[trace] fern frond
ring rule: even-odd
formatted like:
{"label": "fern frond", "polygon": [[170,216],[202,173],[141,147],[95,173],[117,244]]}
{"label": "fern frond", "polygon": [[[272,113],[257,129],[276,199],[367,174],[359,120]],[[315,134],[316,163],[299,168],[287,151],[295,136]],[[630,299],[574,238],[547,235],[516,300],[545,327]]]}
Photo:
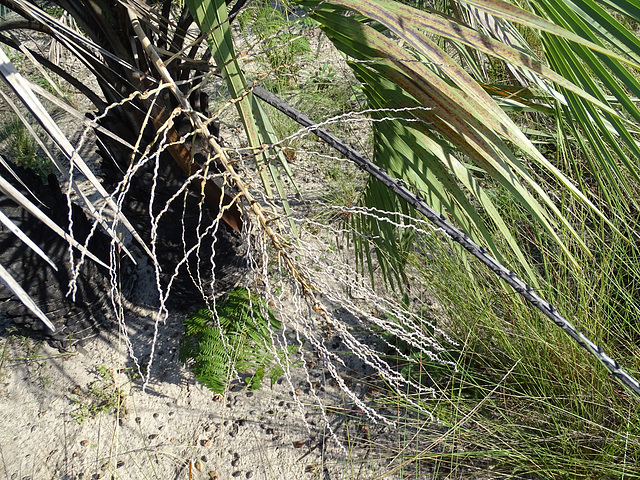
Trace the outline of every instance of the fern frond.
{"label": "fern frond", "polygon": [[288,347],[288,352],[278,351],[279,363],[276,359],[271,348],[271,333],[281,328],[281,324],[266,305],[264,301],[244,288],[236,288],[228,293],[225,298],[217,302],[215,307],[205,306],[185,319],[186,332],[181,342],[179,357],[181,361],[188,364],[198,380],[215,393],[223,393],[235,372],[251,375],[246,381],[251,390],[259,388],[265,376],[269,376],[272,386],[284,372],[280,364],[296,351],[297,347]]}

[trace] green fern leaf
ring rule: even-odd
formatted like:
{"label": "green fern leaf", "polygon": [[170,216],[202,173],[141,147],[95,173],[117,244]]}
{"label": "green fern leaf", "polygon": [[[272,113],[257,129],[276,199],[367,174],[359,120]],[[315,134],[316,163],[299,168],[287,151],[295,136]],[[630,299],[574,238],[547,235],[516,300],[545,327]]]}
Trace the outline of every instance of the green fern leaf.
{"label": "green fern leaf", "polygon": [[[271,335],[282,326],[266,305],[264,301],[244,288],[236,288],[228,293],[226,297],[212,306],[205,306],[185,319],[186,332],[181,342],[179,356],[181,361],[188,364],[198,380],[215,393],[223,393],[235,372],[249,375],[246,380],[249,389],[254,390],[260,387],[265,376],[269,376],[272,386],[284,372],[275,357],[271,345]],[[286,355],[284,351],[277,352],[280,364],[298,349],[290,346]]]}

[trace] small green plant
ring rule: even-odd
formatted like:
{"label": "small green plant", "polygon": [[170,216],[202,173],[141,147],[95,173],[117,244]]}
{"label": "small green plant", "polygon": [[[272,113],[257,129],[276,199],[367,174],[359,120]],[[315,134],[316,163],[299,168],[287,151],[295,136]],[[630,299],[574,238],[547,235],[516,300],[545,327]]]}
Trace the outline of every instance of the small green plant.
{"label": "small green plant", "polygon": [[43,6],[43,10],[50,15],[56,18],[60,18],[65,13],[64,9],[58,6],[51,3],[52,4],[47,4]]}
{"label": "small green plant", "polygon": [[309,76],[304,85],[305,88],[313,88],[315,91],[320,92],[326,90],[335,84],[336,80],[336,73],[334,70],[332,65],[326,60],[322,65],[319,66],[311,76]]}
{"label": "small green plant", "polygon": [[14,116],[14,118],[4,123],[0,127],[0,143],[2,147],[0,150],[4,155],[15,163],[19,165],[32,170],[40,176],[45,177],[52,172],[52,164],[43,156],[36,142],[18,117]]}
{"label": "small green plant", "polygon": [[77,423],[82,424],[88,419],[95,417],[101,414],[116,411],[122,414],[126,414],[126,397],[124,388],[118,385],[115,377],[114,370],[109,368],[104,365],[99,365],[97,368],[98,379],[90,386],[86,392],[82,392],[81,387],[75,387],[72,391],[71,402],[78,407],[71,415]]}
{"label": "small green plant", "polygon": [[[249,27],[260,40],[262,53],[259,60],[262,64],[272,75],[263,81],[267,87],[275,91],[281,91],[297,82],[299,67],[296,62],[301,56],[311,52],[307,38],[292,31],[297,22],[288,20],[281,12],[268,6],[264,6],[257,9],[253,15],[253,22]],[[248,16],[252,14],[248,12],[239,20],[242,27],[248,26]]]}
{"label": "small green plant", "polygon": [[212,308],[204,307],[185,319],[186,333],[181,343],[180,352],[180,360],[189,364],[197,379],[214,392],[222,395],[235,372],[249,375],[246,379],[247,386],[252,390],[259,388],[265,376],[269,376],[271,387],[283,373],[281,364],[286,361],[287,353],[293,353],[297,348],[289,347],[287,351],[281,350],[277,352],[280,362],[275,357],[271,344],[271,332],[279,329],[281,325],[261,299],[244,288],[236,288],[215,305],[215,321]]}

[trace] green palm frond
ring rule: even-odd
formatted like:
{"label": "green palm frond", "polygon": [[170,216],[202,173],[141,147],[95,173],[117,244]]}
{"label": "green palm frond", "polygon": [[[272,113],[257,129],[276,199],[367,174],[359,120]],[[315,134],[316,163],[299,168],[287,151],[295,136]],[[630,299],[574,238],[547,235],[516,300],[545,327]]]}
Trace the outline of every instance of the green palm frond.
{"label": "green palm frond", "polygon": [[[505,42],[471,28],[464,22],[435,11],[426,12],[388,0],[336,0],[331,2],[301,1],[336,47],[351,59],[350,66],[362,84],[370,107],[380,112],[374,114],[375,162],[396,177],[404,180],[474,239],[481,242],[499,259],[505,258],[496,243],[496,235],[502,237],[530,281],[536,284],[537,280],[517,237],[491,200],[489,189],[498,184],[511,195],[576,266],[575,260],[557,230],[561,225],[584,250],[588,248],[556,202],[529,173],[529,163],[551,175],[568,192],[608,223],[607,218],[584,193],[551,161],[542,154],[506,112],[504,99],[508,96],[511,108],[517,105],[556,115],[557,99],[568,98],[579,127],[600,126],[590,137],[594,143],[599,139],[601,152],[610,152],[599,164],[610,171],[608,178],[612,186],[624,185],[612,154],[622,155],[621,142],[634,153],[638,148],[629,131],[629,118],[635,118],[635,104],[614,88],[617,83],[604,76],[607,94],[612,93],[628,111],[622,112],[587,80],[595,76],[582,70],[581,77],[569,74],[578,70],[575,63],[559,72],[538,60],[531,50],[513,41]],[[545,31],[545,37],[574,44],[572,55],[565,49],[558,56],[579,59],[582,51],[617,68],[621,75],[629,65],[637,67],[636,59],[608,49],[597,39],[567,22],[557,24],[502,1],[477,0],[466,4],[474,6],[477,15],[501,20],[503,27],[517,21],[523,27]],[[462,45],[506,63],[529,77],[533,86],[547,86],[547,96],[526,96],[530,91],[526,86],[511,92],[481,83],[464,69],[434,40],[439,38]],[[396,264],[402,265],[403,245],[411,244],[388,224],[368,218],[364,226],[369,234],[377,237],[378,256],[383,260],[391,252]],[[383,189],[370,184],[364,197],[364,204],[394,211],[407,211],[406,207]],[[627,159],[624,164],[630,172],[636,169]],[[626,75],[618,82],[634,84]],[[631,40],[621,36],[620,42]]]}
{"label": "green palm frond", "polygon": [[[282,202],[286,213],[291,213],[284,184],[281,176],[283,170],[289,177],[295,187],[287,159],[281,149],[277,148],[274,155],[264,147],[277,144],[277,138],[270,120],[260,103],[256,100],[250,90],[239,62],[233,41],[225,0],[187,0],[186,2],[200,30],[206,34],[212,55],[225,81],[230,94],[236,105],[258,167],[265,192],[269,197],[273,197],[268,172]],[[294,222],[289,222],[293,232],[297,230]]]}

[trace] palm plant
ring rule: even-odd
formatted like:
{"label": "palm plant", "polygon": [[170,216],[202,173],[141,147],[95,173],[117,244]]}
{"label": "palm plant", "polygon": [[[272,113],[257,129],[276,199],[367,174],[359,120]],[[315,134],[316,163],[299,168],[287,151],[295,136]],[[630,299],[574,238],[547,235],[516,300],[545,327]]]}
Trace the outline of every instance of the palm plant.
{"label": "palm plant", "polygon": [[[600,162],[595,170],[604,197],[626,188],[622,168],[635,177],[638,172],[632,159],[639,153],[630,121],[639,113],[622,86],[635,90],[636,79],[626,67],[639,67],[630,49],[637,51],[638,43],[608,12],[586,3],[573,3],[570,12],[575,24],[560,22],[552,4],[535,3],[540,17],[505,2],[445,2],[441,9],[420,10],[389,1],[300,2],[320,24],[335,46],[353,60],[349,64],[362,85],[372,112],[375,145],[374,162],[393,176],[409,184],[411,190],[428,199],[438,215],[446,215],[473,239],[483,244],[500,263],[505,258],[495,239],[505,243],[529,281],[538,287],[539,273],[532,269],[516,234],[508,227],[491,197],[492,192],[501,189],[509,193],[556,248],[562,250],[567,261],[577,266],[567,238],[560,238],[560,229],[589,255],[589,247],[559,206],[530,172],[543,171],[567,194],[575,198],[598,218],[619,233],[599,207],[598,193],[581,191],[558,167],[568,154],[566,144],[560,144],[556,158],[547,159],[508,114],[512,111],[547,115],[561,127],[581,125],[571,133],[586,152],[593,152]],[[402,265],[412,243],[410,230],[395,228],[415,207],[393,182],[371,179],[362,201],[368,206],[405,215],[383,222],[371,215],[357,220],[357,227],[372,237],[388,283],[404,282]],[[210,44],[231,91],[239,95],[248,87],[235,59],[222,3],[196,2],[190,4],[202,31],[211,31]],[[486,55],[499,59],[518,85],[491,84],[483,64]],[[542,31],[542,52],[536,53],[511,22],[518,22],[525,31]],[[556,62],[573,62],[558,73],[539,58],[543,53]],[[596,85],[581,62],[589,64],[603,85]],[[604,38],[624,50],[624,54],[603,45]],[[616,373],[619,367],[605,356],[600,358]],[[573,41],[580,56],[566,56]],[[553,308],[544,308],[558,325],[567,325],[552,314]],[[586,25],[599,25],[600,40]],[[248,105],[255,101],[250,92],[241,96]],[[525,285],[511,283],[521,293],[529,290]],[[508,280],[514,274],[504,268],[501,276]],[[594,353],[598,349],[589,342],[583,344]],[[623,5],[618,13],[633,15]],[[632,379],[629,384],[637,391],[638,383]],[[603,61],[614,74],[600,67]],[[560,24],[549,22],[547,15]]]}
{"label": "palm plant", "polygon": [[[103,196],[103,204],[86,201],[84,208],[119,245],[119,235],[109,217],[126,226],[153,258],[158,222],[130,223],[126,217],[149,204],[148,196],[162,182],[179,186],[165,194],[151,212],[156,218],[188,181],[198,195],[187,205],[200,220],[204,198],[210,206],[209,226],[221,217],[232,230],[243,230],[247,218],[271,240],[281,262],[317,314],[327,315],[314,296],[317,290],[293,256],[296,230],[264,210],[256,187],[248,183],[218,139],[213,115],[209,111],[199,85],[212,74],[221,76],[231,104],[237,107],[267,200],[283,199],[282,212],[290,212],[281,174],[289,169],[262,100],[278,107],[372,174],[361,201],[377,215],[351,215],[352,226],[365,235],[355,236],[361,267],[372,266],[371,241],[389,287],[406,284],[405,265],[416,251],[411,225],[419,225],[419,214],[426,213],[444,228],[458,227],[446,232],[491,260],[487,263],[509,281],[519,275],[548,294],[556,289],[567,296],[586,273],[579,262],[595,251],[597,263],[605,263],[603,250],[616,241],[634,251],[638,146],[637,142],[640,42],[632,32],[640,20],[640,12],[632,1],[527,1],[526,9],[500,0],[410,2],[371,0],[297,1],[347,59],[366,97],[376,145],[372,161],[358,154],[303,115],[259,87],[260,77],[243,70],[242,55],[236,48],[231,22],[243,2],[228,7],[223,0],[187,0],[185,7],[168,0],[162,3],[117,1],[110,4],[60,0],[56,2],[80,27],[74,31],[31,1],[0,0],[0,4],[17,13],[0,23],[0,42],[29,54],[43,70],[53,72],[85,95],[95,108],[91,120],[76,112],[76,117],[95,130],[105,160],[110,193],[104,190],[32,91],[72,113],[74,109],[36,85],[18,77],[4,53],[0,51],[0,72],[73,167],[60,163],[61,177],[80,169]],[[19,29],[32,29],[56,39],[90,71],[97,89],[18,40]],[[606,366],[637,392],[637,383],[544,302],[539,302],[550,317],[605,362]],[[637,300],[623,282],[636,271],[622,272],[615,304],[637,319]],[[140,199],[126,193],[129,176],[137,173],[143,184],[155,186]],[[194,254],[210,230],[197,230],[196,243],[184,247],[185,257]],[[211,284],[198,284],[206,301],[212,299]],[[616,257],[615,271],[628,267],[629,259]],[[510,223],[509,208],[518,210],[519,224]],[[510,284],[528,295],[532,289],[517,281]],[[0,271],[15,293],[22,288]],[[190,265],[186,273],[198,278],[198,265]],[[148,162],[158,152],[163,163]],[[15,201],[27,205],[27,200],[14,194]],[[166,282],[181,271],[172,268]],[[4,193],[12,190],[0,179]]]}
{"label": "palm plant", "polygon": [[[362,85],[371,112],[375,143],[374,162],[423,198],[501,262],[513,255],[519,269],[533,285],[545,285],[539,271],[533,268],[519,236],[507,224],[493,198],[495,192],[506,192],[524,211],[541,236],[575,265],[571,242],[588,252],[589,248],[562,207],[562,199],[553,198],[535,178],[545,175],[565,194],[578,200],[596,221],[607,223],[616,235],[609,216],[628,213],[607,210],[607,198],[630,189],[625,176],[639,177],[634,161],[639,152],[633,127],[640,118],[634,99],[639,89],[632,69],[638,68],[639,42],[606,8],[634,23],[640,19],[631,2],[601,2],[606,9],[593,2],[531,2],[533,13],[503,1],[440,2],[426,10],[384,0],[319,2],[308,0],[298,2],[321,27],[336,47],[349,57],[351,68]],[[181,9],[169,1],[156,5],[121,1],[109,6],[61,1],[56,3],[77,22],[81,35],[27,0],[1,0],[21,18],[4,22],[0,30],[34,29],[49,35],[77,57],[96,79],[99,94],[37,52],[29,52],[39,65],[56,73],[86,95],[98,110],[92,123],[106,152],[123,172],[153,149],[167,153],[231,228],[242,229],[240,209],[232,196],[242,198],[306,294],[313,295],[313,287],[300,275],[272,218],[268,217],[221,148],[212,121],[206,114],[206,100],[197,87],[214,62],[237,108],[268,197],[273,197],[268,172],[281,199],[286,197],[278,168],[289,169],[281,150],[269,146],[278,144],[265,110],[251,90],[254,79],[246,79],[234,43],[225,1],[191,0]],[[378,180],[370,180],[362,200],[365,205],[391,212],[392,223],[369,217],[356,219],[358,229],[376,238],[375,247],[389,285],[404,283],[403,265],[412,243],[408,230],[392,228],[415,214],[407,202]],[[30,91],[36,87],[17,80],[7,59],[3,57],[4,76],[62,151],[91,180],[93,176]],[[558,126],[556,154],[549,159],[533,144],[526,126],[518,125],[509,112],[546,116]],[[574,184],[560,167],[572,161],[568,138],[581,147],[591,162],[596,185]],[[511,84],[495,83],[486,69],[499,64]],[[117,213],[121,208],[113,198],[94,180],[94,185]],[[12,35],[4,34],[0,40],[9,47],[25,49]],[[195,20],[203,36],[198,37],[188,30]],[[85,205],[112,232],[95,207]],[[186,148],[183,139],[193,139],[191,148]],[[199,48],[206,37],[208,53]],[[124,217],[119,220],[137,234]]]}
{"label": "palm plant", "polygon": [[[175,97],[154,78],[153,61],[139,43],[129,41],[135,34],[128,5],[118,3],[107,10],[88,3],[61,2],[59,6],[65,14],[60,18],[54,17],[34,2],[17,1],[4,4],[13,12],[3,23],[1,41],[31,58],[54,88],[47,71],[52,72],[81,92],[93,105],[93,121],[74,109],[66,102],[51,95],[45,97],[94,129],[103,156],[107,182],[113,191],[109,195],[64,136],[32,91],[45,92],[18,75],[6,56],[2,55],[3,75],[22,102],[31,112],[70,162],[88,177],[113,212],[119,212],[126,192],[117,190],[126,173],[134,175],[133,166],[143,156],[143,152],[153,149],[162,153],[165,185],[182,172],[202,194],[214,213],[222,210],[221,216],[231,230],[239,231],[242,223],[238,209],[222,191],[223,183],[204,179],[194,158],[198,148],[187,149],[178,139],[188,133],[185,129],[186,116],[175,111],[178,102]],[[188,9],[175,9],[171,2],[166,2],[160,11],[144,10],[148,22],[145,27],[156,39],[155,44],[162,52],[172,76],[180,81],[182,91],[186,92],[200,114],[208,114],[207,96],[201,92],[198,83],[209,69],[206,51],[197,56],[200,40],[189,36],[187,30],[192,21]],[[25,30],[44,34],[47,43],[62,45],[67,55],[72,55],[94,77],[97,87],[89,88],[86,83],[43,54],[37,47],[23,45],[17,32]],[[150,225],[148,219],[134,226],[122,215],[115,216],[127,227],[147,254],[154,255],[150,248]],[[3,278],[14,292],[45,322],[46,317],[5,271]],[[118,243],[114,227],[108,225],[103,213],[84,198],[86,207]],[[46,145],[40,142],[63,175],[68,178],[81,199],[85,197],[69,174],[74,172],[56,161],[57,155],[48,152]],[[135,207],[144,209],[149,198],[132,198],[129,194],[124,211],[130,214]],[[77,29],[70,28],[64,18],[73,18]],[[209,134],[216,135],[216,124],[212,122],[208,128]],[[175,194],[176,189],[164,193],[165,201]],[[164,132],[162,140],[157,139],[158,132]],[[168,16],[177,20],[169,24]],[[197,220],[198,214],[194,211],[191,215]],[[136,231],[142,229],[143,239]]]}

